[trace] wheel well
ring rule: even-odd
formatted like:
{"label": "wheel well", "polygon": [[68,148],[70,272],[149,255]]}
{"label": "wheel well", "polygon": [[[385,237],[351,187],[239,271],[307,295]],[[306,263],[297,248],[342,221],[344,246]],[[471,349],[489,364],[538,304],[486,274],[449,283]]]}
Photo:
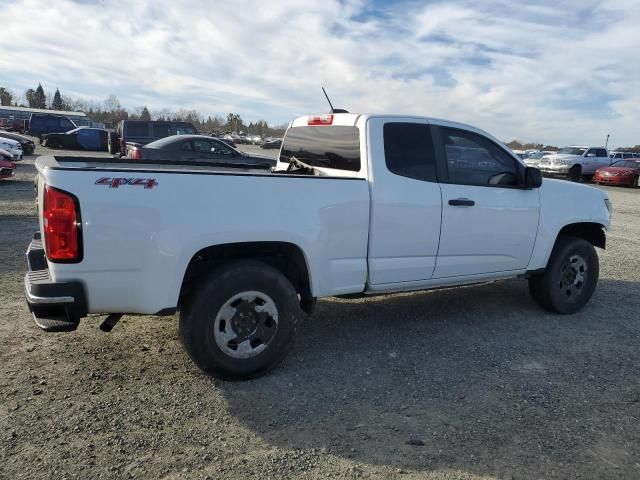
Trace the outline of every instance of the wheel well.
{"label": "wheel well", "polygon": [[606,236],[602,225],[590,222],[586,222],[582,223],[578,223],[567,225],[560,230],[558,237],[562,235],[578,237],[583,239],[589,242],[593,245],[602,249],[605,249],[606,245]]}
{"label": "wheel well", "polygon": [[302,250],[296,245],[286,242],[243,242],[218,245],[207,247],[197,252],[191,259],[187,267],[180,292],[180,304],[183,299],[197,284],[197,279],[211,270],[231,261],[242,259],[252,259],[261,261],[268,264],[277,269],[288,278],[300,296],[303,309],[308,305],[313,304],[308,270],[306,261]]}

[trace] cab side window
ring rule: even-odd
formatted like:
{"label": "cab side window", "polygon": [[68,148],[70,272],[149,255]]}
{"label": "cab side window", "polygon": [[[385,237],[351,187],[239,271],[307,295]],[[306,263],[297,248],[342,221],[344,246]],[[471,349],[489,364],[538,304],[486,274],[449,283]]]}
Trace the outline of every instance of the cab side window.
{"label": "cab side window", "polygon": [[230,147],[222,143],[222,142],[213,141],[211,142],[212,148],[212,153],[224,155],[232,155],[233,151]]}
{"label": "cab side window", "polygon": [[488,138],[470,131],[445,127],[440,127],[441,138],[444,148],[449,179],[449,183],[468,185],[489,186],[500,187],[517,186],[521,184],[522,173],[516,160],[502,148]]}
{"label": "cab side window", "polygon": [[205,140],[195,140],[193,141],[194,147],[195,152],[212,153],[213,147],[213,146],[209,141]]}

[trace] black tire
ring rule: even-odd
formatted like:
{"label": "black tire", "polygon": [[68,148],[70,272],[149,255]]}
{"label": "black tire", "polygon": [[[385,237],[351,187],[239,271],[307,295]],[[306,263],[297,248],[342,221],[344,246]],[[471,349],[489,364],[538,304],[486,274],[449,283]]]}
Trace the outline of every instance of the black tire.
{"label": "black tire", "polygon": [[631,187],[634,188],[640,188],[639,181],[640,176],[636,175],[631,184]]}
{"label": "black tire", "polygon": [[568,176],[569,180],[575,182],[580,182],[582,178],[582,169],[581,165],[574,165],[569,169]]}
{"label": "black tire", "polygon": [[557,240],[544,273],[529,278],[529,291],[535,301],[547,310],[562,314],[571,314],[580,311],[590,299],[596,287],[599,275],[599,266],[598,257],[593,245],[585,240],[580,238],[568,236],[560,236]]}
{"label": "black tire", "polygon": [[118,153],[119,149],[119,147],[117,135],[115,132],[109,132],[108,134],[107,141],[108,151],[110,154],[114,154]]}
{"label": "black tire", "polygon": [[[186,298],[181,311],[179,329],[181,339],[190,357],[207,374],[226,380],[243,380],[261,376],[279,363],[287,354],[303,315],[296,292],[292,284],[281,272],[263,262],[247,260],[230,263],[213,272],[203,280],[201,286]],[[230,303],[235,296],[259,293],[268,303],[259,304],[258,297],[248,303],[245,296]],[[276,315],[262,314],[254,308],[258,305],[267,305],[260,308],[266,308],[274,304],[276,309]],[[239,348],[242,344],[253,352],[249,358],[236,358],[240,355],[247,355]],[[227,335],[237,335],[230,340],[220,338]],[[229,317],[231,309],[234,315]],[[254,342],[260,342],[254,348]],[[240,337],[241,342],[234,342]]]}

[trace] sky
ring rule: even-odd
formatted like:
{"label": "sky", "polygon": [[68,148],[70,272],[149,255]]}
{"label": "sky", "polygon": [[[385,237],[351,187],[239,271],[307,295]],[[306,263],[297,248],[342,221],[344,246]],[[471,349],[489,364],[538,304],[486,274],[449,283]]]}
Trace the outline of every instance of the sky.
{"label": "sky", "polygon": [[506,141],[513,139],[558,145],[573,144],[604,145],[606,134],[611,134],[610,146],[640,145],[640,0],[522,0],[372,1],[358,0],[237,0],[233,1],[157,0],[0,0],[0,84],[20,95],[40,82],[48,93],[60,88],[62,94],[100,102],[113,93],[127,109],[146,105],[151,109],[196,109],[205,115],[238,112],[245,121],[264,119],[276,125],[305,114],[326,112],[328,108],[320,87],[325,86],[335,107],[361,113],[413,114],[471,123]]}

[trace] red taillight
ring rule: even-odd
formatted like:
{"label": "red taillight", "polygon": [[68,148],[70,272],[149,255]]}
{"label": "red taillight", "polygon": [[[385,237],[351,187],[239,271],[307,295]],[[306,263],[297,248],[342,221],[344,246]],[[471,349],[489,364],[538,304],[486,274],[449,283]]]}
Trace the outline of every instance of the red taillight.
{"label": "red taillight", "polygon": [[141,150],[139,148],[135,147],[131,149],[129,153],[129,158],[137,160],[141,160],[142,158]]}
{"label": "red taillight", "polygon": [[318,115],[308,116],[307,124],[310,126],[328,125],[332,125],[333,119],[333,114],[326,114],[324,115]]}
{"label": "red taillight", "polygon": [[47,258],[54,262],[80,262],[82,254],[81,250],[80,213],[76,198],[69,193],[44,185],[43,217],[46,253]]}

